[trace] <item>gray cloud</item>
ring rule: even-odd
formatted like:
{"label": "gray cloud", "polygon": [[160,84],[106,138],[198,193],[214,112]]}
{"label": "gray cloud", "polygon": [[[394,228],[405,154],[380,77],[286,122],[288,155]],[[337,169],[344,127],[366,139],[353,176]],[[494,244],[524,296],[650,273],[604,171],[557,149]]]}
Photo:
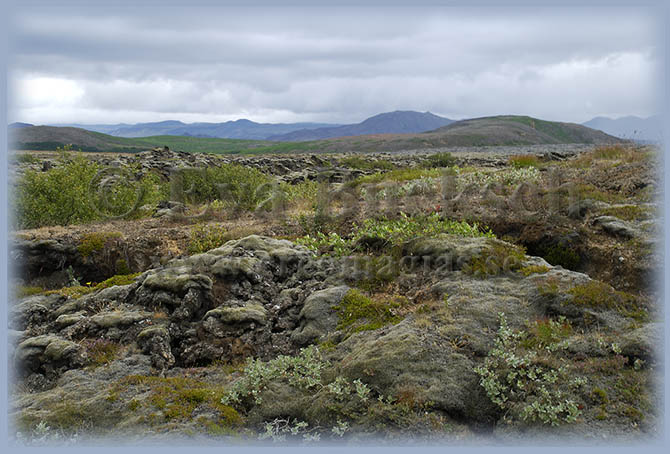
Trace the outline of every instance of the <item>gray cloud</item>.
{"label": "gray cloud", "polygon": [[580,122],[597,115],[654,114],[659,60],[652,17],[633,10],[497,10],[493,11],[442,9],[331,9],[135,8],[79,8],[75,10],[48,8],[18,11],[11,24],[12,119],[33,122],[128,122],[179,119],[185,121],[220,121],[244,117],[259,121],[313,121],[356,122],[372,114],[397,109],[426,110],[456,118],[506,113],[522,113],[544,118]]}

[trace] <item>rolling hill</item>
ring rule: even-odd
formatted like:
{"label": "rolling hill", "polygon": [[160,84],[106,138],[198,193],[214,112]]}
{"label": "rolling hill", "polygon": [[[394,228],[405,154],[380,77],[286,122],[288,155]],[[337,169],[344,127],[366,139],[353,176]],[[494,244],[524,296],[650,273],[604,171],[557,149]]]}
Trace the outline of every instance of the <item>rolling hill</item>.
{"label": "rolling hill", "polygon": [[432,130],[451,123],[455,121],[437,116],[429,112],[422,113],[411,111],[394,111],[373,116],[357,124],[346,125],[313,129],[304,129],[281,135],[270,136],[267,140],[286,141],[303,141],[318,140],[339,137],[391,133],[398,134],[417,133]]}
{"label": "rolling hill", "polygon": [[293,131],[334,125],[323,123],[290,123],[282,124],[258,123],[244,119],[220,123],[193,123],[189,124],[173,120],[146,123],[106,125],[102,124],[92,125],[77,124],[59,125],[54,126],[69,126],[107,134],[118,137],[135,138],[162,135],[189,136],[194,137],[263,140],[270,136],[287,133]]}
{"label": "rolling hill", "polygon": [[553,122],[522,116],[496,116],[458,121],[428,132],[412,134],[375,134],[299,142],[286,142],[193,137],[168,135],[137,138],[125,138],[69,127],[36,126],[13,129],[10,138],[10,146],[15,149],[26,150],[54,150],[67,144],[72,144],[74,148],[86,151],[136,152],[159,146],[168,146],[173,149],[192,152],[229,153],[348,152],[391,151],[449,147],[578,143],[592,144],[621,142],[623,140],[578,124]]}

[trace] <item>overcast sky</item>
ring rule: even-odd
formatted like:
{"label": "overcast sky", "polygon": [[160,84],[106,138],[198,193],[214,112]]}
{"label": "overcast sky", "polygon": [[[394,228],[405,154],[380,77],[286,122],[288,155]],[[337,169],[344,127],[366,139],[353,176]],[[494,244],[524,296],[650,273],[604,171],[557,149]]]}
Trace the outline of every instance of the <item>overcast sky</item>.
{"label": "overcast sky", "polygon": [[381,112],[397,110],[428,111],[454,119],[510,113],[524,114],[551,120],[582,122],[596,116],[652,115],[659,110],[657,75],[662,59],[652,15],[638,10],[516,10],[415,8],[333,9],[319,8],[245,9],[223,8],[79,8],[73,9],[40,7],[16,12],[10,32],[10,120],[34,123],[130,123],[174,119],[186,122],[205,121],[215,122],[246,118],[261,122],[310,121],[352,123]]}

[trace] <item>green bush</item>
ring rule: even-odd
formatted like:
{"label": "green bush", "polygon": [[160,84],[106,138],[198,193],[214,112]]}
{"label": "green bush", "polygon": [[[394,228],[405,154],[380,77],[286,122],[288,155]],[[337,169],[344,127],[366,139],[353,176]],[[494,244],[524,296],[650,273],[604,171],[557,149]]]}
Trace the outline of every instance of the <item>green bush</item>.
{"label": "green bush", "polygon": [[227,241],[227,233],[225,227],[217,225],[212,225],[198,224],[192,228],[190,241],[188,247],[188,252],[191,254],[197,254],[205,252],[218,247]]}
{"label": "green bush", "polygon": [[439,168],[450,167],[456,164],[456,160],[451,154],[446,152],[429,155],[421,164],[424,168]]}
{"label": "green bush", "polygon": [[108,182],[100,192],[95,192],[96,183],[100,177],[99,173],[102,169],[98,164],[80,156],[71,157],[63,152],[58,166],[46,172],[27,170],[16,185],[13,205],[15,226],[20,229],[56,225],[64,225],[84,223],[115,216],[132,215],[133,209],[148,203],[156,202],[164,191],[159,188],[161,184],[157,175],[150,174],[138,181],[131,181],[125,176],[116,180],[107,179]]}
{"label": "green bush", "polygon": [[182,173],[183,190],[189,203],[201,203],[219,200],[226,202],[229,206],[241,210],[253,210],[268,197],[272,190],[271,186],[272,178],[255,169],[235,164],[224,164],[219,167],[209,167],[205,169],[185,169]]}
{"label": "green bush", "polygon": [[393,245],[398,245],[420,236],[435,236],[441,234],[453,234],[468,237],[488,237],[493,238],[494,234],[488,229],[481,229],[477,223],[469,224],[464,221],[458,221],[441,218],[438,213],[422,216],[416,216],[410,217],[402,212],[399,219],[365,219],[355,232],[353,238],[353,244],[363,237],[371,237],[383,239]]}
{"label": "green bush", "polygon": [[537,156],[530,154],[525,155],[517,155],[509,157],[508,164],[517,169],[529,167],[537,167],[539,164],[539,160]]}
{"label": "green bush", "polygon": [[[504,313],[499,313],[500,325],[493,349],[488,353],[483,365],[475,368],[475,372],[481,377],[480,385],[486,390],[488,397],[511,417],[525,421],[539,421],[544,424],[556,425],[575,422],[580,413],[577,403],[571,399],[560,389],[560,385],[570,381],[562,368],[556,369],[539,360],[537,352],[525,350],[521,345],[527,333],[512,330],[508,326]],[[554,344],[547,351],[554,351],[562,347]],[[544,346],[540,342],[539,347]]]}

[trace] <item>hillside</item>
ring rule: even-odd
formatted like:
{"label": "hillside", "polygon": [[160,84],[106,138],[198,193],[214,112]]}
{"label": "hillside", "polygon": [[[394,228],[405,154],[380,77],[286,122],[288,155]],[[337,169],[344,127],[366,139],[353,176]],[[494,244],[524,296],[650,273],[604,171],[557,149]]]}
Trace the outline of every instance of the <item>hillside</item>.
{"label": "hillside", "polygon": [[262,140],[274,135],[283,134],[297,130],[316,128],[334,125],[323,123],[281,123],[277,124],[263,123],[258,123],[245,119],[218,123],[193,123],[189,124],[172,120],[157,122],[130,124],[104,125],[105,124],[94,125],[72,124],[59,126],[69,126],[107,134],[118,137],[135,138],[164,135],[186,136],[206,138],[226,138],[239,139]]}
{"label": "hillside", "polygon": [[662,119],[661,115],[657,115],[646,118],[642,118],[634,116],[629,116],[613,119],[605,117],[596,117],[582,124],[593,129],[601,130],[606,133],[617,137],[634,140],[661,142],[662,136],[662,129],[663,131]]}
{"label": "hillside", "polygon": [[138,138],[123,138],[77,128],[69,127],[34,126],[17,129],[12,132],[10,139],[10,148],[22,150],[54,150],[59,147],[70,144],[76,149],[92,152],[139,152],[150,148],[166,146],[175,149],[192,152],[229,153],[235,153],[270,144],[269,142],[245,140],[210,138],[195,138],[184,136],[175,136],[169,135]]}
{"label": "hillside", "polygon": [[340,126],[296,131],[286,134],[268,137],[269,140],[286,141],[305,141],[325,139],[339,137],[389,133],[400,134],[417,133],[432,130],[450,124],[453,120],[437,116],[429,112],[422,113],[411,111],[396,111],[377,115],[369,118],[360,123]]}
{"label": "hillside", "polygon": [[518,116],[498,116],[459,121],[429,132],[414,134],[374,134],[310,141],[282,142],[193,137],[168,135],[137,138],[123,138],[70,127],[49,127],[45,126],[27,127],[13,130],[11,143],[15,149],[32,150],[55,150],[57,146],[72,144],[75,149],[80,148],[84,151],[136,152],[155,147],[165,146],[188,152],[203,152],[228,154],[312,152],[364,152],[409,150],[452,147],[549,144],[578,143],[592,144],[599,143],[615,143],[622,140],[604,133],[577,124],[553,122]]}

